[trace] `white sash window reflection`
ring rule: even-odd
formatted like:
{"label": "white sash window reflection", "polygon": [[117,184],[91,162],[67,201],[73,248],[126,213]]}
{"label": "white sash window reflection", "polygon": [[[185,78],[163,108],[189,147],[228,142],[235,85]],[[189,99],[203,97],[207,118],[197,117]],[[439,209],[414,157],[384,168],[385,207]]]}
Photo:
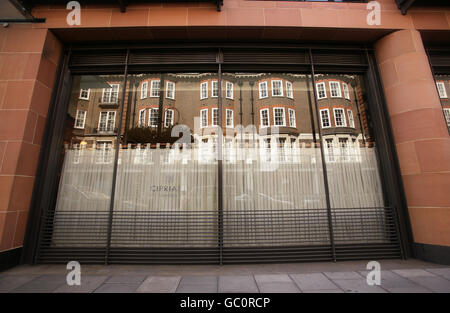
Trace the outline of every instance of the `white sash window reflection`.
{"label": "white sash window reflection", "polygon": [[158,121],[159,115],[158,117],[159,109],[157,108],[151,108],[149,111],[149,124],[147,124],[151,127],[157,127],[158,125]]}
{"label": "white sash window reflection", "polygon": [[98,128],[99,132],[114,132],[116,111],[104,111],[99,113],[101,114],[100,115]]}
{"label": "white sash window reflection", "polygon": [[168,109],[165,111],[165,115],[164,126],[167,128],[173,125],[174,123],[174,110],[170,109]]}
{"label": "white sash window reflection", "polygon": [[98,141],[96,144],[96,163],[105,164],[111,163],[113,160],[112,142],[110,141]]}
{"label": "white sash window reflection", "polygon": [[151,88],[150,97],[159,97],[160,93],[160,81],[158,80],[152,80],[151,83]]}
{"label": "white sash window reflection", "polygon": [[334,109],[335,125],[337,127],[345,127],[346,125],[346,121],[344,111],[343,109]]}
{"label": "white sash window reflection", "polygon": [[111,88],[103,88],[102,94],[102,98],[101,102],[104,103],[117,103],[118,101],[119,88],[119,84],[110,84]]}

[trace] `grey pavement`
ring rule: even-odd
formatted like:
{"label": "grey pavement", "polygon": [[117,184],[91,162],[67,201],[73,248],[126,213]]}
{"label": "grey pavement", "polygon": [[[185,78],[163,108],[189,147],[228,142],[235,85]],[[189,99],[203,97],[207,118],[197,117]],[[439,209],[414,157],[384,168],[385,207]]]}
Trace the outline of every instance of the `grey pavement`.
{"label": "grey pavement", "polygon": [[367,270],[365,261],[277,264],[231,265],[222,266],[180,265],[111,265],[107,266],[97,265],[81,265],[81,286],[69,286],[66,282],[67,271],[64,265],[38,265],[34,266],[22,265],[0,273],[0,293],[48,293],[52,292],[61,293],[215,293],[359,293],[450,293],[450,267],[411,259],[406,261],[402,260],[380,260],[381,268],[381,286],[369,286],[366,281]]}

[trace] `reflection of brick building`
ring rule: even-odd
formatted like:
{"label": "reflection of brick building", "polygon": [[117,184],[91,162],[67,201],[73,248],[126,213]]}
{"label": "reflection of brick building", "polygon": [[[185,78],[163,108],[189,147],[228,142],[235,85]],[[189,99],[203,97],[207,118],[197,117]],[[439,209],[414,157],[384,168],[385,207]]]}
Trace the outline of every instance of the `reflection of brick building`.
{"label": "reflection of brick building", "polygon": [[439,96],[442,106],[444,115],[447,125],[450,131],[450,98],[449,100],[450,92],[450,75],[437,75],[436,78],[436,85]]}
{"label": "reflection of brick building", "polygon": [[91,86],[93,85],[79,81],[80,77],[75,77],[74,86],[80,87],[72,89],[71,102],[77,104],[69,106],[69,110],[68,114],[74,118],[74,130],[71,144],[80,145],[86,148],[94,147],[94,145],[103,144],[111,145],[116,139],[118,128],[118,123],[120,111],[119,106],[123,90],[121,77],[108,76],[108,81],[103,81],[101,76],[95,76],[98,85],[101,85],[97,88],[82,88],[86,85]]}
{"label": "reflection of brick building", "polygon": [[[280,141],[294,142],[298,141],[310,143],[313,139],[313,133],[317,134],[318,124],[316,120],[313,131],[311,116],[314,107],[311,78],[300,74],[280,74],[252,73],[238,74],[224,73],[222,84],[222,127],[224,134],[230,135],[230,130],[239,125],[244,127],[245,138],[249,138],[250,126],[254,125],[258,134],[270,137],[275,125],[278,129]],[[199,139],[206,140],[216,133],[219,119],[218,108],[218,75],[211,73],[187,74],[151,74],[135,75],[130,78],[129,88],[127,128],[142,127],[157,127],[160,119],[162,128],[177,124],[187,125],[193,134],[197,135]],[[348,138],[353,140],[362,139],[361,123],[367,126],[361,88],[354,89],[353,85],[358,86],[359,82],[352,76],[341,75],[327,76],[319,75],[316,83],[317,89],[319,110],[324,115],[320,124],[325,138],[336,136]],[[160,99],[161,79],[164,80],[163,94]],[[360,98],[358,102],[360,107],[356,106],[355,95]],[[159,112],[159,107],[163,108],[162,113]],[[367,137],[368,131],[367,127],[365,132]]]}

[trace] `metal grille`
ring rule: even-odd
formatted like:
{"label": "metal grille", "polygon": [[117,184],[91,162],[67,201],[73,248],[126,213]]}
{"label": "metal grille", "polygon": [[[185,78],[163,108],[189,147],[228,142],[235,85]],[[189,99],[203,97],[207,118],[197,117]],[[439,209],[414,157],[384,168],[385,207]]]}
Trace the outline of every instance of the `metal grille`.
{"label": "metal grille", "polygon": [[[223,217],[223,246],[219,240],[218,214],[199,211],[171,212],[147,212],[143,213],[117,212],[113,214],[111,246],[107,261],[112,264],[128,263],[141,264],[219,264],[221,257],[223,264],[245,263],[326,261],[333,260],[332,247],[328,230],[327,209],[301,210],[279,210],[233,211],[225,209]],[[332,209],[332,215],[336,260],[389,258],[400,258],[399,239],[397,235],[395,210],[391,208],[370,208]],[[101,263],[105,261],[108,224],[108,214],[87,212],[63,212],[46,218],[38,261],[48,263],[59,263],[77,260],[83,263]]]}
{"label": "metal grille", "polygon": [[181,64],[204,63],[216,63],[216,51],[212,50],[200,50],[190,51],[185,49],[181,50],[173,50],[163,49],[165,50],[134,51],[130,52],[130,59],[129,64],[132,65],[160,64]]}
{"label": "metal grille", "polygon": [[306,51],[299,50],[291,51],[285,51],[277,49],[275,50],[262,51],[257,53],[248,53],[248,51],[236,50],[227,50],[227,49],[223,51],[223,60],[225,65],[230,63],[237,64],[309,64],[308,55]]}

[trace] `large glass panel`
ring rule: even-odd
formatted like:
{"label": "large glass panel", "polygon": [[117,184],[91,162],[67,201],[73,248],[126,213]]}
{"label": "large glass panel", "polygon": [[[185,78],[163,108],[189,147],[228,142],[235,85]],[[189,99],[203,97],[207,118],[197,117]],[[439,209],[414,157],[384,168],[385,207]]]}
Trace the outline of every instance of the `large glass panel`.
{"label": "large glass panel", "polygon": [[223,108],[224,150],[223,155],[224,163],[224,247],[249,247],[311,245],[329,245],[328,223],[317,122],[314,116],[314,96],[311,75],[288,73],[223,73],[223,85],[234,90],[233,97],[224,97]]}
{"label": "large glass panel", "polygon": [[62,167],[54,217],[54,226],[52,238],[52,245],[56,247],[105,247],[107,242],[108,214],[110,207],[114,161],[114,155],[120,110],[120,101],[123,90],[123,75],[84,75],[74,76],[63,136],[62,159]]}
{"label": "large glass panel", "polygon": [[436,85],[438,93],[441,103],[443,111],[444,118],[449,131],[450,133],[450,75],[438,74],[435,77]]}
{"label": "large glass panel", "polygon": [[151,248],[216,247],[218,241],[217,228],[218,188],[217,175],[218,171],[216,142],[218,130],[213,126],[217,119],[218,98],[213,85],[218,80],[217,73],[142,73],[128,76],[125,105],[121,136],[113,219],[111,248],[126,247]]}
{"label": "large glass panel", "polygon": [[333,216],[333,226],[335,243],[372,243],[387,240],[387,234],[384,230],[385,224],[385,217],[384,200],[376,153],[376,147],[370,124],[369,112],[366,101],[367,97],[363,77],[359,75],[319,74],[315,76],[318,107],[321,119],[320,124],[322,133],[329,188],[330,200]]}

